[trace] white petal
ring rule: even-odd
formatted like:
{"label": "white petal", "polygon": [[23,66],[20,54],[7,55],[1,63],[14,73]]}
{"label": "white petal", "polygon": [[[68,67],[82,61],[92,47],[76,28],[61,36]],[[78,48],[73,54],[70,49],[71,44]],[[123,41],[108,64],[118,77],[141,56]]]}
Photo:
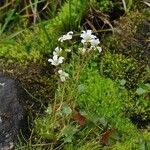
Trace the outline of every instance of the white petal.
{"label": "white petal", "polygon": [[53,55],[57,55],[57,52],[55,51],[53,51]]}
{"label": "white petal", "polygon": [[55,66],[59,65],[58,64],[58,63],[53,61],[51,64]]}
{"label": "white petal", "polygon": [[88,50],[89,53],[91,50],[95,50],[95,47],[93,46],[91,46]]}
{"label": "white petal", "polygon": [[99,39],[91,39],[90,41],[92,46],[96,46],[100,43]]}
{"label": "white petal", "polygon": [[58,60],[58,55],[54,55],[53,57],[53,61],[57,62]]}
{"label": "white petal", "polygon": [[58,62],[61,63],[63,63],[64,57],[62,57],[62,56],[58,58]]}
{"label": "white petal", "polygon": [[53,62],[53,60],[52,59],[48,59],[48,62]]}
{"label": "white petal", "polygon": [[83,43],[87,42],[83,39],[81,41],[81,43],[85,44]]}
{"label": "white petal", "polygon": [[62,70],[58,70],[58,72],[60,76],[60,78],[62,82],[66,81],[66,78],[70,77],[68,76],[70,75]]}
{"label": "white petal", "polygon": [[79,48],[80,53],[83,54],[86,52],[86,48]]}
{"label": "white petal", "polygon": [[69,77],[69,74],[65,72],[64,73],[65,77]]}
{"label": "white petal", "polygon": [[63,42],[62,38],[61,36],[58,40],[58,41]]}
{"label": "white petal", "polygon": [[66,34],[69,35],[73,35],[73,31],[70,31]]}
{"label": "white petal", "polygon": [[58,41],[63,42],[63,41],[72,39],[73,32],[71,31],[69,32],[65,35],[64,35],[58,39]]}
{"label": "white petal", "polygon": [[90,35],[92,34],[92,30],[87,30],[87,34]]}
{"label": "white petal", "polygon": [[60,78],[62,82],[66,81],[66,80],[65,76],[60,76]]}
{"label": "white petal", "polygon": [[54,51],[53,50],[53,55],[59,55],[61,53],[62,49],[60,47],[56,47]]}
{"label": "white petal", "polygon": [[58,70],[58,73],[61,74],[62,74],[63,71],[62,70]]}
{"label": "white petal", "polygon": [[95,35],[91,34],[91,38],[93,38],[97,39],[97,37]]}
{"label": "white petal", "polygon": [[59,46],[58,48],[57,46],[55,49],[56,52],[59,52],[60,50]]}
{"label": "white petal", "polygon": [[66,52],[71,52],[71,49],[65,49]]}
{"label": "white petal", "polygon": [[67,34],[66,36],[66,40],[68,40],[72,39],[72,35]]}
{"label": "white petal", "polygon": [[100,54],[102,52],[102,48],[101,47],[97,47],[97,48]]}
{"label": "white petal", "polygon": [[57,65],[55,61],[52,59],[48,59],[48,63],[49,61],[52,65],[56,66]]}
{"label": "white petal", "polygon": [[85,34],[85,31],[82,31],[82,35],[81,33],[80,37],[84,38]]}

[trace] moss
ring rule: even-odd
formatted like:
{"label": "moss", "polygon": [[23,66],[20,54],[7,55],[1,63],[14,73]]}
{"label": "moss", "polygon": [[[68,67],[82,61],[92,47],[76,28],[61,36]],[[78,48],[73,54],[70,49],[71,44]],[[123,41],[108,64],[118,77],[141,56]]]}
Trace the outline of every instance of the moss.
{"label": "moss", "polygon": [[23,45],[15,44],[16,45],[8,44],[6,45],[0,44],[1,47],[0,56],[2,58],[5,60],[7,60],[7,63],[12,63],[16,62],[14,63],[18,64],[16,63],[24,65],[30,62],[35,62],[40,61],[41,58],[42,60],[42,56],[41,56],[39,51],[34,50],[29,52],[25,51],[25,47]]}
{"label": "moss", "polygon": [[[68,88],[63,95],[60,91],[58,98],[58,104],[61,100],[62,107],[64,103],[62,99],[66,102],[71,101],[71,103],[67,108],[76,101],[75,105],[85,112],[87,115],[87,124],[81,127],[75,123],[72,113],[67,116],[63,116],[61,112],[57,109],[53,119],[45,110],[45,108],[49,108],[55,99],[56,94],[57,82],[53,75],[54,74],[53,70],[47,62],[47,57],[56,45],[58,37],[65,32],[71,30],[75,30],[80,28],[80,23],[88,7],[88,2],[85,0],[72,0],[65,3],[56,17],[48,21],[42,22],[35,26],[20,32],[21,33],[15,33],[12,38],[3,37],[3,38],[0,42],[1,51],[0,52],[1,61],[0,59],[1,70],[17,78],[21,81],[22,85],[28,94],[29,98],[25,103],[27,104],[27,109],[34,120],[33,142],[41,142],[41,144],[47,142],[54,143],[54,147],[61,146],[65,149],[88,149],[98,149],[102,147],[102,149],[138,149],[144,142],[147,146],[149,135],[144,133],[143,138],[133,123],[137,124],[138,120],[133,121],[135,116],[140,117],[140,121],[148,121],[149,117],[149,103],[145,102],[149,99],[144,96],[138,96],[134,93],[140,80],[144,79],[144,82],[150,80],[144,68],[148,63],[149,55],[145,55],[148,49],[147,42],[140,42],[146,40],[148,36],[143,29],[143,23],[146,17],[138,12],[134,13],[130,16],[122,17],[116,25],[114,36],[108,38],[104,47],[105,51],[100,63],[101,67],[100,70],[102,75],[101,78],[96,70],[95,72],[95,59],[93,64],[89,64],[90,69],[88,68],[82,73],[80,81],[81,91],[76,90],[73,93],[71,84],[75,81],[70,82]],[[116,130],[116,134],[113,138],[113,142],[108,147],[99,142],[100,138],[109,128]],[[100,8],[103,4],[105,10],[112,4],[106,0],[100,2]],[[76,70],[79,70],[79,63],[75,62],[77,66]],[[126,84],[117,84],[122,81]],[[139,138],[142,142],[138,143]],[[40,115],[41,112],[45,114]],[[65,94],[65,98],[62,98]],[[39,138],[35,140],[37,136]],[[38,114],[39,116],[35,119]]]}
{"label": "moss", "polygon": [[74,30],[78,28],[80,23],[81,18],[82,20],[82,15],[86,8],[87,8],[86,1],[74,0],[72,1],[66,2],[62,7],[60,11],[56,17],[48,21],[43,22],[37,25],[32,28],[26,29],[19,33],[13,33],[17,35],[13,37],[13,43],[8,39],[1,39],[0,43],[1,49],[0,56],[5,58],[8,59],[8,58],[15,62],[24,62],[39,61],[42,57],[42,55],[46,55],[50,53],[53,49],[56,44],[59,35],[66,31],[70,30]]}
{"label": "moss", "polygon": [[[147,60],[148,60],[150,56],[145,54],[147,50],[147,44],[142,42],[147,40],[146,36],[142,36],[143,32],[141,35],[143,38],[144,39],[139,38],[140,32],[141,32],[145,31],[141,28],[140,27],[143,22],[148,19],[147,15],[144,15],[144,13],[136,12],[130,12],[130,16],[128,15],[120,18],[119,22],[116,22],[115,25],[114,31],[114,35],[107,40],[106,45],[108,45],[107,48],[111,51],[115,53],[121,53],[128,57],[134,58],[135,59],[139,61],[140,66],[147,64]],[[149,29],[148,25],[144,27],[147,28],[148,31]]]}
{"label": "moss", "polygon": [[132,122],[137,125],[138,128],[147,128],[150,122],[150,115],[149,117],[150,110],[149,108],[150,102],[148,97],[145,97],[146,94],[140,95],[140,96],[132,92],[131,94],[130,92],[130,97],[127,102],[126,100],[125,106],[126,114],[127,117],[131,118]]}
{"label": "moss", "polygon": [[104,12],[108,12],[112,10],[110,9],[112,9],[114,5],[112,0],[97,0],[97,6],[99,6],[100,10]]}
{"label": "moss", "polygon": [[148,150],[150,148],[150,144],[149,141],[150,143],[149,137],[150,139],[150,134],[148,132],[144,131],[145,132],[139,132],[139,135],[136,136],[131,138],[129,141],[126,141],[122,143],[118,143],[111,148],[113,150],[125,150],[123,149],[129,150],[134,149],[132,150],[137,149],[138,149],[138,150],[142,148],[144,148]]}
{"label": "moss", "polygon": [[[85,88],[78,93],[77,102],[77,107],[79,107],[82,112],[85,112],[87,117],[88,122],[82,127],[78,126],[73,122],[72,113],[68,116],[63,115],[59,112],[62,110],[55,110],[49,106],[50,111],[45,113],[42,117],[35,120],[34,128],[36,133],[41,140],[45,140],[49,142],[51,141],[55,141],[56,145],[60,143],[60,141],[66,143],[67,147],[71,149],[70,147],[74,150],[73,144],[79,149],[90,149],[92,145],[96,148],[100,148],[101,144],[98,144],[94,142],[89,142],[97,138],[101,135],[103,131],[109,128],[117,130],[117,141],[114,136],[113,142],[112,146],[119,140],[120,142],[125,140],[127,141],[131,138],[137,134],[136,128],[128,118],[126,118],[123,112],[124,102],[127,97],[126,90],[122,90],[118,87],[116,83],[109,79],[104,78],[100,77],[98,73],[91,69],[86,69],[83,73],[81,78],[88,77],[83,82],[82,78],[80,84]],[[82,141],[82,147],[78,137],[80,137],[80,139],[84,139],[86,136],[86,139]],[[69,129],[68,133],[65,129]],[[62,148],[66,147],[62,144]]]}
{"label": "moss", "polygon": [[149,107],[148,109],[149,103],[149,99],[148,94],[138,95],[137,94],[135,91],[139,88],[139,83],[144,81],[146,84],[149,80],[149,77],[145,69],[144,71],[140,69],[137,60],[136,60],[132,58],[128,58],[121,54],[112,54],[109,52],[105,52],[104,56],[103,56],[101,61],[102,65],[101,69],[100,69],[103,75],[108,77],[114,80],[119,83],[124,88],[128,89],[128,96],[129,98],[125,100],[124,111],[125,111],[128,118],[132,118],[130,119],[139,127],[146,127],[150,120],[149,115]]}
{"label": "moss", "polygon": [[106,52],[105,52],[102,58],[101,63],[102,63],[101,68],[102,74],[112,79],[117,81],[120,80],[124,79],[126,81],[126,85],[128,88],[131,87],[135,86],[137,82],[139,74],[140,73],[136,72],[138,67],[138,64],[136,60],[132,58],[128,58],[121,54],[112,54],[108,51]]}
{"label": "moss", "polygon": [[93,73],[90,71],[89,75],[87,77],[86,81],[85,81],[82,83],[84,87],[85,90],[82,92],[81,93],[78,99],[79,106],[86,108],[88,112],[95,113],[100,117],[102,117],[106,118],[111,125],[113,127],[119,130],[124,131],[125,129],[130,130],[130,129],[134,129],[133,125],[131,124],[129,120],[124,117],[123,118],[123,114],[122,109],[124,105],[124,101],[129,98],[128,97],[126,92],[124,89],[123,91],[119,89],[117,85],[112,80],[105,78],[103,78],[99,77],[99,75],[93,71]]}
{"label": "moss", "polygon": [[140,83],[149,83],[150,79],[149,73],[145,70],[149,64],[150,56],[148,50],[149,52],[149,45],[147,41],[147,40],[149,36],[149,25],[148,18],[147,14],[139,12],[130,12],[130,16],[128,15],[121,18],[120,18],[119,22],[115,22],[115,32],[113,36],[108,37],[105,44],[104,43],[105,47],[106,50],[102,59],[101,71],[103,75],[117,81],[117,82],[124,81],[124,85],[123,86],[128,89],[129,95],[130,98],[126,101],[126,110],[129,118],[139,127],[146,127],[149,122],[149,117],[147,117],[149,113],[149,110],[147,106],[149,105],[149,97],[144,94],[141,96],[137,95],[136,91],[139,86]]}
{"label": "moss", "polygon": [[22,86],[25,90],[27,93],[28,97],[26,102],[25,103],[25,107],[31,115],[31,117],[35,118],[36,113],[40,113],[45,109],[47,105],[53,101],[55,89],[56,89],[57,83],[54,77],[53,78],[54,71],[53,73],[53,68],[51,68],[49,64],[43,60],[43,62],[41,63],[34,63],[26,64],[22,65],[10,63],[3,61],[0,62],[1,70],[2,71],[10,76],[19,80]]}
{"label": "moss", "polygon": [[[120,20],[115,22],[114,33],[113,35],[107,37],[104,42],[104,49],[106,49],[103,60],[104,64],[104,72],[110,77],[114,79],[124,78],[125,79],[129,82],[128,86],[130,89],[135,88],[140,80],[144,80],[142,81],[148,80],[147,78],[147,74],[145,70],[145,68],[149,65],[150,61],[149,60],[150,56],[148,50],[149,52],[149,44],[148,39],[149,35],[148,35],[150,26],[149,21],[148,23],[149,18],[145,12],[140,12],[136,11],[138,12],[130,12],[130,16],[128,15],[121,17]],[[113,71],[109,72],[109,66]],[[116,67],[115,65],[116,62]],[[106,66],[106,71],[105,69]],[[109,73],[106,72],[108,71]]]}

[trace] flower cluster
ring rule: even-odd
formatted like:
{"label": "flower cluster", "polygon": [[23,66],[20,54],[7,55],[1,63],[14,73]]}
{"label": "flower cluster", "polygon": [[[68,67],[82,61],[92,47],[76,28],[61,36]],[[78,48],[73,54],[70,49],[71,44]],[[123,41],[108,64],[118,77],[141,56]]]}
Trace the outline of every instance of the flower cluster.
{"label": "flower cluster", "polygon": [[[83,39],[81,39],[81,42],[83,45],[84,46],[79,48],[79,52],[82,54],[86,54],[84,53],[89,52],[93,50],[98,50],[100,53],[102,50],[100,46],[98,46],[100,43],[99,39],[94,35],[93,35],[91,30],[86,30],[88,31],[82,31],[81,35],[79,36]],[[62,53],[67,52],[71,52],[71,48],[63,50],[61,47],[56,47],[54,51],[53,50],[53,54],[52,58],[48,59],[48,63],[49,61],[52,65],[57,66],[61,65],[64,62],[65,58],[66,57],[63,57]],[[64,35],[57,40],[62,43],[67,40],[71,40],[73,36],[73,32],[71,31],[69,32],[65,35]],[[69,78],[69,74],[64,71],[62,70],[64,69],[59,69],[58,71],[59,77],[60,75],[60,79],[62,82],[66,81],[67,78]]]}
{"label": "flower cluster", "polygon": [[82,31],[82,34],[79,36],[82,38],[81,42],[83,45],[82,49],[81,47],[80,50],[83,55],[85,52],[88,52],[92,50],[96,50],[97,49],[100,53],[102,50],[103,49],[99,46],[98,46],[100,43],[99,39],[94,35],[93,35],[91,30],[86,30],[88,31]]}
{"label": "flower cluster", "polygon": [[[63,63],[65,58],[62,56],[61,57],[62,52],[62,48],[58,47],[57,46],[53,52],[53,57],[49,59],[48,58],[48,63],[49,61],[52,65],[57,66],[58,66]],[[71,31],[69,32],[65,35],[64,35],[58,39],[58,41],[63,42],[67,40],[73,39],[72,38],[73,32]],[[64,71],[61,69],[57,71],[59,72],[58,73],[62,82],[66,81],[66,78],[69,78],[69,74]],[[70,52],[70,49],[67,49],[64,51],[69,52]]]}

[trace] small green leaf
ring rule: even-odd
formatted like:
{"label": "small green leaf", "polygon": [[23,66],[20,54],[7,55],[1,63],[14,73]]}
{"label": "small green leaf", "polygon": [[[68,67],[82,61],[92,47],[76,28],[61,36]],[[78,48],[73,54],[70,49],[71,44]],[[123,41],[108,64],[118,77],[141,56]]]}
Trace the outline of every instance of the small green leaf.
{"label": "small green leaf", "polygon": [[78,87],[78,91],[81,92],[82,92],[86,89],[85,88],[84,84],[80,84]]}
{"label": "small green leaf", "polygon": [[78,130],[75,126],[73,126],[67,125],[69,126],[65,126],[61,133],[61,136],[63,136],[64,142],[68,143],[72,142],[72,141],[74,138],[74,136]]}
{"label": "small green leaf", "polygon": [[67,116],[72,113],[72,109],[68,106],[66,104],[62,106],[61,113]]}
{"label": "small green leaf", "polygon": [[99,122],[105,127],[106,127],[108,123],[106,119],[102,117],[102,118],[99,119]]}
{"label": "small green leaf", "polygon": [[148,91],[142,88],[140,86],[136,91],[137,94],[140,95],[144,94]]}
{"label": "small green leaf", "polygon": [[120,85],[124,86],[126,84],[126,80],[122,79],[123,80],[119,80]]}

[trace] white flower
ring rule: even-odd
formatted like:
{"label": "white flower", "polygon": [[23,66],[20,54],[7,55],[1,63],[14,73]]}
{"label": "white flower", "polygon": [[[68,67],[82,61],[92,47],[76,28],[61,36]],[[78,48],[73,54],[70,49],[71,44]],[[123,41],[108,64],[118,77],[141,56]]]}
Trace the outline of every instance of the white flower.
{"label": "white flower", "polygon": [[92,36],[92,31],[90,30],[86,30],[88,31],[82,31],[82,34],[79,36],[83,39],[80,41],[84,44],[90,42],[91,39],[95,39],[97,37],[93,35]]}
{"label": "white flower", "polygon": [[71,49],[65,49],[66,52],[71,52]]}
{"label": "white flower", "polygon": [[65,35],[64,35],[58,39],[58,41],[63,42],[63,41],[72,39],[73,32],[71,31],[69,32]]}
{"label": "white flower", "polygon": [[81,54],[85,54],[86,50],[87,52],[86,48],[82,47],[84,48],[79,48],[79,50]]}
{"label": "white flower", "polygon": [[60,76],[60,78],[62,82],[66,81],[66,78],[69,78],[69,74],[63,71],[64,70],[59,70],[58,72]]}
{"label": "white flower", "polygon": [[91,46],[88,51],[88,52],[92,50],[98,50],[100,54],[102,50],[103,49],[99,46]]}
{"label": "white flower", "polygon": [[91,46],[96,46],[100,43],[99,39],[92,39],[90,40]]}
{"label": "white flower", "polygon": [[63,63],[64,57],[61,56],[60,58],[58,55],[55,55],[54,54],[53,59],[48,59],[48,62],[51,62],[52,65],[57,66],[58,66],[58,65]]}
{"label": "white flower", "polygon": [[62,50],[60,47],[56,47],[55,50],[54,52],[53,50],[53,55],[58,55],[59,56]]}

